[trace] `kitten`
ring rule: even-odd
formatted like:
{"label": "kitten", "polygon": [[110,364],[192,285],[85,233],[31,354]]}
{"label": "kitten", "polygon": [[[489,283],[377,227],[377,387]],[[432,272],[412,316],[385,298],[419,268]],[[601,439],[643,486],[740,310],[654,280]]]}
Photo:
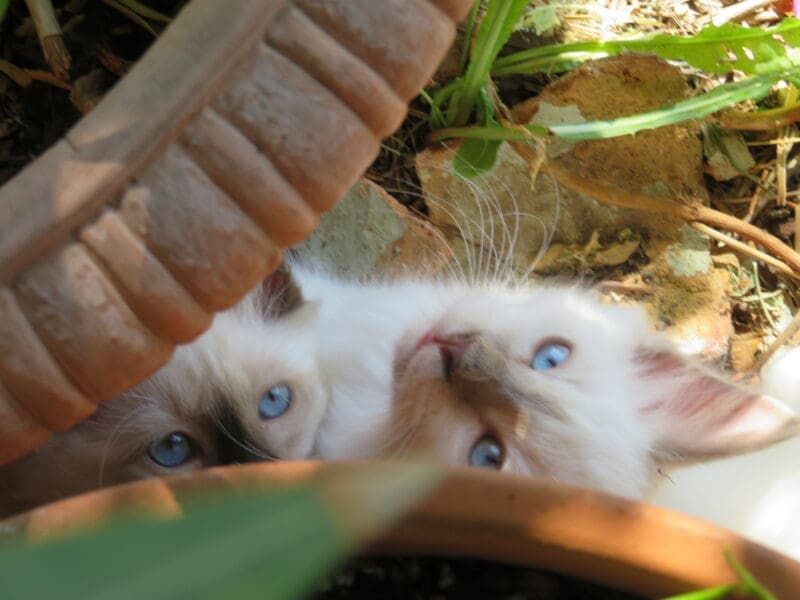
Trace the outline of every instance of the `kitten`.
{"label": "kitten", "polygon": [[[663,484],[652,498],[653,503],[701,518],[744,535],[800,560],[800,436],[751,454],[682,469],[674,473],[671,479]],[[800,407],[800,348],[796,348],[774,358],[762,371],[763,388],[771,394],[788,402],[795,409]]]}
{"label": "kitten", "polygon": [[210,329],[189,345],[178,347],[171,361],[156,374],[132,390],[100,406],[96,414],[72,430],[56,435],[36,453],[0,469],[0,516],[6,516],[54,500],[101,487],[144,478],[191,471],[206,466],[267,459],[300,459],[310,455],[317,427],[325,410],[326,398],[315,361],[315,305],[303,302],[296,288],[284,285],[279,271],[232,309],[217,315]]}
{"label": "kitten", "polygon": [[299,264],[291,268],[308,298],[319,303],[320,368],[330,390],[329,409],[318,433],[317,450],[321,458],[338,459],[420,455],[445,463],[487,467],[582,485],[640,499],[658,482],[660,469],[674,464],[702,461],[755,450],[785,438],[798,431],[798,418],[780,402],[728,382],[691,362],[649,331],[641,309],[604,305],[589,292],[567,287],[492,284],[472,285],[451,281],[404,281],[362,284],[337,280]]}

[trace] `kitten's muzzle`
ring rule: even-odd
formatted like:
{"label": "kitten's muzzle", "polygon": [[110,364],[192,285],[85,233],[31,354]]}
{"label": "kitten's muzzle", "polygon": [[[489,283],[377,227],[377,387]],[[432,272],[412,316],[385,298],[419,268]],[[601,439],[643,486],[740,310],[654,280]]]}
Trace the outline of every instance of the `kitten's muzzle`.
{"label": "kitten's muzzle", "polygon": [[458,370],[465,354],[474,341],[474,336],[470,334],[455,334],[450,336],[434,335],[432,340],[438,347],[442,359],[445,376],[448,380],[451,378],[453,373]]}

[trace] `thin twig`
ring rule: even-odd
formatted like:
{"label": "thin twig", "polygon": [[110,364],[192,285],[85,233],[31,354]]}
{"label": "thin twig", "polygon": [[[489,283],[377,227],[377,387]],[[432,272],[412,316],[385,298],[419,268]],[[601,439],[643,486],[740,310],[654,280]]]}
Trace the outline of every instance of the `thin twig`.
{"label": "thin twig", "polygon": [[35,81],[41,81],[60,88],[68,90],[72,89],[71,85],[58,78],[52,73],[47,71],[27,69],[21,68],[7,61],[0,59],[0,71],[6,75],[20,87],[28,87]]}
{"label": "thin twig", "polygon": [[800,106],[794,106],[790,108],[782,107],[752,112],[730,109],[722,111],[717,115],[708,117],[712,121],[725,128],[750,131],[770,131],[782,126],[791,124],[800,119]]}
{"label": "thin twig", "polygon": [[71,61],[71,57],[64,43],[61,29],[57,20],[50,0],[25,0],[36,29],[46,62],[57,77],[63,80],[67,80]]}
{"label": "thin twig", "polygon": [[785,263],[728,235],[718,231],[702,223],[697,222],[693,222],[689,224],[697,230],[707,235],[713,239],[766,264],[772,267],[776,270],[788,276],[800,281],[800,275],[794,271]]}
{"label": "thin twig", "polygon": [[736,233],[758,244],[770,254],[785,262],[794,272],[800,274],[800,255],[776,237],[742,220],[703,205],[699,199],[689,199],[691,203],[678,203],[671,200],[647,194],[632,192],[579,177],[557,161],[548,161],[547,167],[559,183],[608,204],[670,215],[690,223],[695,221]]}
{"label": "thin twig", "polygon": [[776,146],[776,172],[777,192],[776,205],[785,207],[787,198],[787,164],[788,156],[794,144],[786,139],[791,136],[792,128],[791,126],[780,127],[779,135],[781,140]]}
{"label": "thin twig", "polygon": [[777,328],[776,324],[769,310],[763,293],[761,287],[759,272],[757,262],[752,262],[753,276],[753,282],[755,290],[755,296],[762,311],[769,324],[773,331]]}
{"label": "thin twig", "polygon": [[797,311],[787,326],[776,338],[769,347],[762,352],[755,361],[751,369],[755,372],[759,371],[774,354],[778,349],[791,340],[800,328],[800,311]]}

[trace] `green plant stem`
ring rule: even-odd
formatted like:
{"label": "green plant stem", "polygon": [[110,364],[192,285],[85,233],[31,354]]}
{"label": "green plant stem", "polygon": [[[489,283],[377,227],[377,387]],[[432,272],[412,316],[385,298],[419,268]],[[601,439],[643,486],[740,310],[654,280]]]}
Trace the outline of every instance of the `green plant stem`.
{"label": "green plant stem", "polygon": [[497,59],[492,67],[492,75],[512,75],[520,73],[531,73],[539,71],[542,67],[570,56],[574,59],[582,60],[615,54],[621,50],[622,42],[608,41],[610,42],[576,42],[572,44],[555,44],[513,53]]}
{"label": "green plant stem", "polygon": [[725,553],[728,562],[737,573],[741,579],[745,590],[760,600],[777,600],[777,598],[758,581],[755,578],[752,574],[747,571],[744,567],[733,555],[729,548]]}
{"label": "green plant stem", "polygon": [[554,125],[549,128],[555,135],[568,141],[577,141],[593,139],[602,139],[635,133],[645,129],[651,129],[692,119],[699,119],[741,101],[761,99],[769,93],[772,86],[778,81],[796,76],[800,72],[799,68],[768,75],[754,76],[734,83],[724,84],[705,94],[679,102],[663,108],[621,118],[583,123]]}
{"label": "green plant stem", "polygon": [[489,73],[497,55],[527,4],[526,0],[490,0],[488,9],[481,23],[476,43],[463,79],[463,87],[453,96],[455,103],[452,112],[448,111],[448,124],[452,126],[461,126],[467,123],[481,88],[486,85]]}
{"label": "green plant stem", "polygon": [[722,586],[714,587],[682,594],[674,595],[660,600],[716,600],[726,598],[732,593],[742,590],[741,584],[729,584]]}
{"label": "green plant stem", "polygon": [[[577,59],[595,58],[601,55],[616,54],[624,51],[654,53],[666,59],[682,60],[704,70],[720,73],[725,73],[735,68],[750,74],[765,73],[796,64],[796,57],[791,57],[784,46],[796,47],[800,41],[800,20],[786,17],[776,26],[764,29],[757,27],[750,28],[733,25],[707,27],[689,38],[660,33],[629,39],[578,42],[570,44],[557,44],[533,48],[510,54],[496,60],[492,68],[492,75],[502,75],[537,72],[549,68],[556,68],[570,53]],[[733,60],[727,59],[733,53]]]}
{"label": "green plant stem", "polygon": [[153,9],[148,6],[141,3],[136,0],[118,0],[118,2],[134,12],[145,18],[166,23],[171,21],[170,17]]}
{"label": "green plant stem", "polygon": [[708,93],[682,101],[666,107],[634,115],[614,119],[551,125],[524,125],[519,128],[489,127],[461,127],[438,130],[429,135],[432,142],[454,137],[472,138],[492,140],[523,141],[527,138],[522,128],[527,129],[531,134],[542,135],[548,132],[562,139],[572,142],[597,139],[603,139],[634,134],[640,131],[678,123],[692,119],[700,119],[738,102],[750,99],[759,99],[767,95],[775,82],[800,76],[800,67],[772,74],[755,76],[737,82],[722,85]]}
{"label": "green plant stem", "polygon": [[465,34],[461,49],[460,66],[460,73],[463,75],[467,67],[469,57],[473,33],[478,11],[480,6],[480,0],[474,0],[472,7],[465,23]]}
{"label": "green plant stem", "polygon": [[493,126],[481,127],[460,127],[440,129],[432,132],[427,139],[431,143],[448,139],[454,138],[477,139],[499,141],[529,141],[532,136],[547,136],[550,130],[546,127],[530,125],[513,128],[499,125]]}
{"label": "green plant stem", "polygon": [[10,0],[0,0],[0,25],[2,22],[10,2]]}

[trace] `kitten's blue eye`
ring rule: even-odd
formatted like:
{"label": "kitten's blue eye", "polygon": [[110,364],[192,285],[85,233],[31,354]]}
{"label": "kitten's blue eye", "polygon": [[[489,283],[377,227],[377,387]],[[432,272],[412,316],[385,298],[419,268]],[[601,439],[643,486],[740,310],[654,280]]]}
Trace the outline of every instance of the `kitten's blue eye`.
{"label": "kitten's blue eye", "polygon": [[259,404],[259,416],[263,419],[271,419],[279,417],[285,413],[290,406],[292,398],[291,388],[287,384],[282,384],[271,387],[263,396]]}
{"label": "kitten's blue eye", "polygon": [[495,469],[499,470],[502,466],[505,459],[505,453],[502,445],[493,435],[484,435],[475,444],[470,451],[469,464],[474,467]]}
{"label": "kitten's blue eye", "polygon": [[181,465],[187,462],[194,455],[193,446],[191,440],[186,434],[177,431],[169,434],[151,444],[148,450],[149,455],[152,460],[161,466],[167,468],[173,468]]}
{"label": "kitten's blue eye", "polygon": [[564,343],[558,342],[550,342],[541,346],[536,352],[531,363],[531,367],[535,370],[546,370],[554,368],[563,363],[571,355],[571,350],[569,346]]}

